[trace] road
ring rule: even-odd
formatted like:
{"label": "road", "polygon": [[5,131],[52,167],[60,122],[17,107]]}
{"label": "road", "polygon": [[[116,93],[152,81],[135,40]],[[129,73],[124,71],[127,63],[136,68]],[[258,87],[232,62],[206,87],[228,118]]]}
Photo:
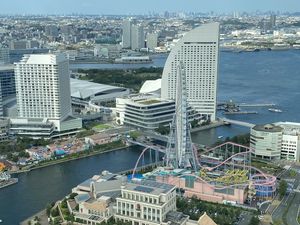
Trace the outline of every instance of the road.
{"label": "road", "polygon": [[[286,220],[286,224],[289,225],[299,225],[298,221],[297,220],[298,212],[300,201],[300,193],[293,190],[291,193],[284,197],[282,201],[278,207],[273,213],[272,216],[273,221],[280,220],[282,220],[284,215],[287,209]],[[293,186],[294,189],[297,189],[300,183],[300,173],[298,172]],[[300,167],[298,166],[293,166],[292,168],[297,170],[297,171],[299,171]]]}

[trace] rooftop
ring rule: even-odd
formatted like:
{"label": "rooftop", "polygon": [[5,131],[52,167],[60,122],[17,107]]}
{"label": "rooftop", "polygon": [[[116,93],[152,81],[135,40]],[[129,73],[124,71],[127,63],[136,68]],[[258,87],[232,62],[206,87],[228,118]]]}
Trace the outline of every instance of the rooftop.
{"label": "rooftop", "polygon": [[127,183],[125,189],[128,190],[146,193],[156,195],[169,193],[168,192],[175,188],[175,186],[167,184],[156,182],[157,181],[146,180],[142,179],[144,180],[132,180],[132,181]]}
{"label": "rooftop", "polygon": [[198,223],[200,225],[217,225],[206,213],[206,212],[199,218]]}
{"label": "rooftop", "polygon": [[126,88],[96,83],[88,81],[70,78],[71,86],[71,96],[75,98],[85,99],[91,97],[95,96],[108,94],[116,92],[123,92],[127,90]]}
{"label": "rooftop", "polygon": [[0,65],[0,71],[14,70],[14,65],[9,64],[7,65]]}
{"label": "rooftop", "polygon": [[188,220],[188,216],[183,214],[182,212],[172,211],[171,211],[167,213],[166,217],[165,222],[168,222],[169,225],[181,225],[187,218]]}
{"label": "rooftop", "polygon": [[24,55],[24,56],[20,62],[15,64],[30,64],[28,65],[37,64],[55,65],[58,64],[56,63],[67,61],[64,54],[32,54],[28,55]]}
{"label": "rooftop", "polygon": [[274,125],[275,124],[266,124],[264,125],[257,125],[252,128],[254,130],[259,131],[272,132],[276,133],[274,132],[280,132],[284,129],[282,127]]}
{"label": "rooftop", "polygon": [[150,99],[143,101],[139,101],[138,103],[145,105],[150,105],[158,103],[162,102],[161,101],[157,99]]}

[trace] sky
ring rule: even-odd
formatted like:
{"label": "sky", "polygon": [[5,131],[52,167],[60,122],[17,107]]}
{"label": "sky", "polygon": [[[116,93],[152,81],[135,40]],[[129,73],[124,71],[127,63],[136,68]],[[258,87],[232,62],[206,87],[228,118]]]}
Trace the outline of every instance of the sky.
{"label": "sky", "polygon": [[111,14],[145,14],[149,12],[155,12],[160,13],[165,11],[176,12],[208,12],[212,11],[217,12],[229,12],[240,11],[253,12],[257,10],[264,11],[300,12],[300,0],[0,0],[0,14],[68,14],[72,13],[89,14]]}

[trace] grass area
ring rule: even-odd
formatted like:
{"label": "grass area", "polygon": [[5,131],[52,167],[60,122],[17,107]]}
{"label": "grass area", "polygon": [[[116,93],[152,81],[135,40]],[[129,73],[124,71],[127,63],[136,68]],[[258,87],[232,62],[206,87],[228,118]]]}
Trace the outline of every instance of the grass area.
{"label": "grass area", "polygon": [[87,74],[86,76],[79,78],[82,79],[89,80],[98,83],[111,85],[133,89],[134,91],[138,91],[146,80],[153,80],[161,78],[161,73],[162,75],[163,68],[157,68],[152,67],[152,68],[127,69],[126,70],[112,69],[99,69],[79,70],[78,72]]}
{"label": "grass area", "polygon": [[112,126],[107,124],[99,124],[93,127],[94,128],[98,130],[103,130],[107,129],[112,128]]}
{"label": "grass area", "polygon": [[154,99],[149,99],[151,100],[141,101],[138,103],[145,105],[149,105],[157,103],[160,103],[161,101]]}
{"label": "grass area", "polygon": [[141,133],[138,131],[131,131],[129,134],[129,135],[132,139],[136,139],[141,136]]}

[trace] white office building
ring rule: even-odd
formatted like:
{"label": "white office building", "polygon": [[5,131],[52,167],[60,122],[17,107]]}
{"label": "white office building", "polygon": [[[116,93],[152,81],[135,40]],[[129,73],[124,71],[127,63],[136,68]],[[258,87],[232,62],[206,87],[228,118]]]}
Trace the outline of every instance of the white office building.
{"label": "white office building", "polygon": [[116,122],[121,125],[125,125],[139,128],[144,129],[148,129],[153,130],[159,127],[159,125],[169,125],[172,121],[175,111],[175,102],[171,100],[162,100],[154,96],[146,94],[142,94],[140,95],[134,95],[124,98],[116,98]]}
{"label": "white office building", "polygon": [[271,160],[276,159],[280,159],[281,150],[282,136],[282,128],[273,124],[268,124],[264,125],[257,125],[252,128],[251,127],[250,138],[250,146],[253,150],[254,152],[253,153],[256,157],[260,157],[264,159],[269,159]]}
{"label": "white office building", "polygon": [[218,70],[219,48],[219,23],[209,23],[198,27],[187,33],[180,39],[170,53],[165,65],[162,77],[162,98],[169,99],[175,99],[176,93],[176,85],[177,83],[176,78],[177,74],[176,71],[179,63],[181,62],[185,65],[186,71],[187,89],[188,103],[196,110],[204,116],[205,116],[212,121],[216,119],[216,106],[217,86]]}
{"label": "white office building", "polygon": [[279,122],[274,124],[258,125],[254,126],[251,130],[250,142],[250,146],[253,150],[255,156],[264,158],[265,159],[282,159],[296,161],[300,161],[300,123],[286,122]]}
{"label": "white office building", "polygon": [[[124,125],[133,127],[138,128],[144,130],[154,130],[161,125],[165,126],[169,126],[172,122],[174,117],[175,111],[175,101],[162,99],[158,97],[154,94],[137,94],[121,98],[116,98],[116,123],[120,125]],[[201,115],[190,107],[188,109],[190,122],[194,120],[200,121]]]}
{"label": "white office building", "polygon": [[117,210],[115,216],[114,216],[116,220],[124,222],[130,222],[134,225],[160,225],[175,224],[182,225],[187,223],[189,217],[180,213],[176,212],[176,186],[170,185],[148,180],[138,180],[136,181],[129,182],[121,187],[121,197],[116,198]]}
{"label": "white office building", "polygon": [[122,33],[123,31],[122,40],[122,47],[125,48],[130,48],[131,46],[131,20],[127,19],[126,18],[123,22],[122,27]]}
{"label": "white office building", "polygon": [[143,26],[139,25],[132,25],[131,30],[131,49],[134,50],[141,50],[139,49],[144,48],[145,39],[144,35],[144,31]]}
{"label": "white office building", "polygon": [[281,159],[291,160],[296,161],[300,161],[300,123],[286,122],[280,122],[275,124],[283,128],[282,142],[281,145]]}
{"label": "white office building", "polygon": [[73,188],[72,192],[79,194],[73,199],[66,200],[70,213],[74,215],[76,221],[81,221],[86,224],[99,224],[106,221],[112,217],[116,220],[122,223],[126,223],[134,225],[195,225],[195,221],[189,220],[188,216],[176,211],[176,187],[172,185],[157,182],[153,180],[144,179],[140,180],[135,179],[131,180],[127,180],[127,176],[109,173],[108,171],[103,171],[101,175],[96,175]]}
{"label": "white office building", "polygon": [[[54,131],[59,132],[81,128],[81,120],[73,118],[71,114],[71,100],[70,83],[69,66],[68,61],[63,54],[42,54],[40,55],[25,55],[21,61],[15,64],[16,95],[17,101],[18,118],[24,123],[25,120],[32,121],[44,121],[45,119],[49,122],[54,124]],[[14,120],[17,125],[19,120]]]}

